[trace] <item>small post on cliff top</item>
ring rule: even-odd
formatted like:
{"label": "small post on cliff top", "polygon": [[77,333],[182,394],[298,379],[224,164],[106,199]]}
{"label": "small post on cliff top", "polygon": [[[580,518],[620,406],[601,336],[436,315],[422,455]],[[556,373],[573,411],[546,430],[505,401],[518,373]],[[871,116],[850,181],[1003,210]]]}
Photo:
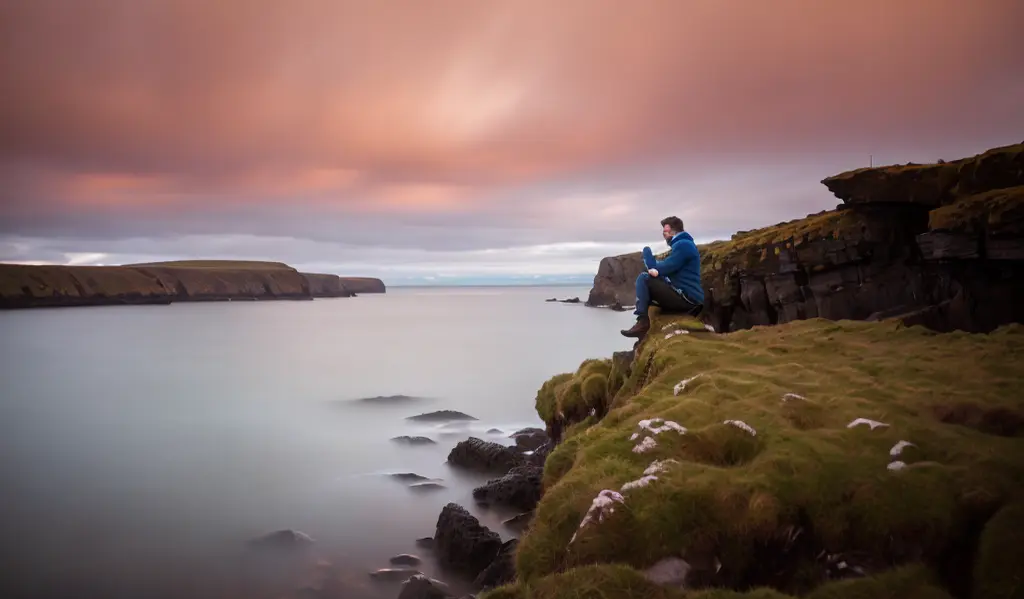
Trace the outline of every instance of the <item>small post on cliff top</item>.
{"label": "small post on cliff top", "polygon": [[869,167],[872,167],[873,169],[873,155],[869,154]]}

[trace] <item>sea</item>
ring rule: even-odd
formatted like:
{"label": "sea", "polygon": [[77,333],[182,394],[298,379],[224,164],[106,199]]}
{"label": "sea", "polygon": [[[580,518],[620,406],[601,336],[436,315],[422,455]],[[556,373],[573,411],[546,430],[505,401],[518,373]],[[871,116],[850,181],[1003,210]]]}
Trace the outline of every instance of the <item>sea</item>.
{"label": "sea", "polygon": [[[472,590],[467,581],[440,570],[415,539],[432,536],[440,509],[450,501],[464,506],[506,541],[517,534],[501,522],[517,512],[475,505],[471,490],[489,478],[448,466],[445,459],[455,443],[472,436],[511,445],[510,432],[542,424],[534,409],[535,392],[547,378],[633,345],[617,331],[631,324],[632,315],[545,299],[586,298],[587,287],[463,287],[459,288],[392,288],[386,294],[310,301],[183,303],[169,305],[58,308],[0,311],[0,598],[281,598],[334,579],[352,599],[394,599],[400,583],[372,581],[368,572],[391,566],[390,557],[409,552],[425,560],[417,569],[451,584],[454,592]],[[257,552],[248,541],[287,528],[314,540],[302,558]],[[460,424],[413,421],[407,417],[438,410],[459,410],[477,419]],[[443,488],[418,493],[393,473],[413,473],[439,481]],[[390,440],[398,435],[430,436],[435,445],[410,447]],[[389,401],[365,399],[398,395],[408,398]]]}

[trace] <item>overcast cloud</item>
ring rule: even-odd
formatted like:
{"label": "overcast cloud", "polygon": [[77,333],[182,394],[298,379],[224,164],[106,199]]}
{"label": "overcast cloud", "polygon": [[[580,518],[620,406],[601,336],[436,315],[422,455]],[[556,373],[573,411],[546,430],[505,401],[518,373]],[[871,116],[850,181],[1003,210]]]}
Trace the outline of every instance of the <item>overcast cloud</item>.
{"label": "overcast cloud", "polygon": [[698,0],[595,0],[401,3],[297,0],[5,0],[0,12],[0,261],[96,264],[199,257],[283,260],[305,270],[377,276],[396,282],[478,277],[593,276],[599,258],[659,242],[658,220],[675,213],[701,241],[835,207],[837,202],[819,182],[823,177],[869,164],[952,159],[1024,139],[1024,4],[1016,0],[864,0],[860,2]]}

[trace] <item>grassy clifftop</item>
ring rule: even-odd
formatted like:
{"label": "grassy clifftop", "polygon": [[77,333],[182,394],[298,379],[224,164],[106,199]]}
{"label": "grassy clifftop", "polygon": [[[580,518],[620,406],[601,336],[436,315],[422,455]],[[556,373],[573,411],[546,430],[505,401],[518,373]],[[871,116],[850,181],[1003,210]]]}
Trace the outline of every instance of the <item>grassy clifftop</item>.
{"label": "grassy clifftop", "polygon": [[[547,422],[566,431],[545,467],[545,495],[517,552],[518,584],[484,595],[489,599],[540,597],[781,597],[787,594],[819,598],[900,597],[1021,597],[1024,565],[1013,533],[1024,521],[1024,327],[1010,324],[991,334],[937,333],[889,322],[875,323],[813,319],[719,335],[706,332],[695,321],[658,316],[625,377],[615,376],[616,362],[587,361],[578,373],[555,377],[538,392],[538,411]],[[652,583],[643,573],[663,560],[682,558],[690,569],[685,584],[704,590],[690,593]],[[834,580],[856,572],[854,580]]]}

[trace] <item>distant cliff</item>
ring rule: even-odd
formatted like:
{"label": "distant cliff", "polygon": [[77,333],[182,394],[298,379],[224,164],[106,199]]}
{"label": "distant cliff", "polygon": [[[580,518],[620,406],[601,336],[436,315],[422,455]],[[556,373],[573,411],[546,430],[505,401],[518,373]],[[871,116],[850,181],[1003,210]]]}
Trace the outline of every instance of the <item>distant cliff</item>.
{"label": "distant cliff", "polygon": [[[1016,144],[960,160],[926,165],[912,164],[855,170],[824,179],[822,183],[844,202],[836,209],[758,230],[738,233],[730,239],[701,246],[703,282],[707,299],[705,318],[721,332],[820,316],[831,320],[900,317],[909,324],[922,324],[937,330],[989,331],[1003,323],[1024,321],[1024,144]],[[603,259],[588,304],[634,303],[633,281],[642,268],[639,253]]]}
{"label": "distant cliff", "polygon": [[302,273],[283,263],[242,261],[181,261],[117,266],[35,266],[0,264],[0,309],[43,307],[130,304],[163,304],[186,301],[268,300],[279,299],[307,300],[317,297],[349,297],[354,292],[348,281],[355,281],[357,289],[364,293],[385,291],[383,283],[375,279],[344,279],[334,275]]}

